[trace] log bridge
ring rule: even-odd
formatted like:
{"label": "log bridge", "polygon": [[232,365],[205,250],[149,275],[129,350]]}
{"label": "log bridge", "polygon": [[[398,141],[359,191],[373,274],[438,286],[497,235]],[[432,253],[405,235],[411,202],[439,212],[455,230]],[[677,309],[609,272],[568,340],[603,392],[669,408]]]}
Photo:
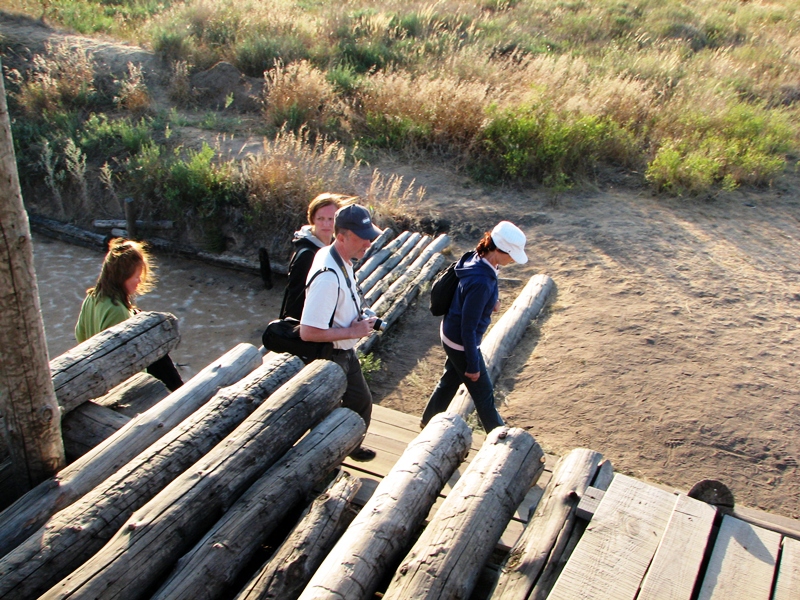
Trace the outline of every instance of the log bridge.
{"label": "log bridge", "polygon": [[[0,513],[0,598],[207,599],[503,599],[749,599],[784,600],[800,598],[800,526],[796,521],[737,507],[715,505],[614,472],[610,461],[594,450],[577,448],[559,459],[545,454],[529,432],[505,426],[485,435],[467,425],[472,406],[465,389],[420,432],[418,418],[375,405],[369,430],[355,413],[337,406],[345,385],[344,373],[333,362],[317,361],[304,367],[299,359],[240,344],[170,395],[139,370],[178,341],[177,323],[171,315],[144,312],[50,362],[71,464]],[[387,229],[361,263],[356,274],[375,310],[391,326],[443,265],[447,239],[405,233],[395,238]],[[554,282],[537,274],[486,336],[483,350],[493,380],[544,303]],[[347,455],[362,442],[378,453],[372,462],[354,462]],[[368,353],[377,335],[358,347]]]}

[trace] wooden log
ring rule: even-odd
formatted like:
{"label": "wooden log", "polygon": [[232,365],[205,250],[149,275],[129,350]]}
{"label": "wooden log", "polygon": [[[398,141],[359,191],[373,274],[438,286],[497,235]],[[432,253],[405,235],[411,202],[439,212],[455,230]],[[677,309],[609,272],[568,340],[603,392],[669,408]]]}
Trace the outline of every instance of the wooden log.
{"label": "wooden log", "polygon": [[64,223],[38,215],[29,213],[30,226],[33,231],[70,243],[89,248],[100,249],[105,249],[105,236],[97,233],[87,231],[72,225]]}
{"label": "wooden log", "polygon": [[558,462],[535,512],[529,521],[523,533],[502,565],[500,577],[490,597],[507,600],[526,600],[548,565],[556,564],[573,531],[577,520],[575,512],[579,501],[595,477],[603,458],[599,452],[580,448],[573,450]]}
{"label": "wooden log", "polygon": [[442,234],[426,246],[417,258],[405,269],[401,272],[399,277],[393,281],[385,280],[388,285],[384,286],[384,280],[366,296],[368,302],[377,313],[383,304],[390,305],[402,293],[405,288],[416,276],[434,254],[442,252],[450,243],[450,239],[446,234]]}
{"label": "wooden log", "polygon": [[218,389],[235,382],[261,364],[261,355],[255,347],[249,344],[240,344],[219,359],[206,367],[167,398],[149,410],[133,419],[125,426],[92,450],[60,471],[55,477],[41,483],[0,514],[0,555],[4,555],[38,529],[56,512],[68,506],[100,483],[174,427],[212,397]]}
{"label": "wooden log", "polygon": [[93,400],[93,402],[131,418],[148,410],[170,394],[169,390],[162,382],[146,372],[139,372],[112,389],[105,395]]}
{"label": "wooden log", "polygon": [[367,294],[377,282],[390,273],[413,249],[422,237],[419,233],[412,233],[406,240],[397,250],[382,263],[367,277],[360,281],[363,294]]}
{"label": "wooden log", "polygon": [[157,591],[151,600],[210,600],[218,598],[253,557],[259,546],[293,507],[302,503],[315,486],[319,486],[328,474],[340,464],[348,454],[358,447],[366,434],[366,425],[358,414],[346,408],[338,408],[291,449],[250,488],[225,514],[193,549],[183,557],[165,584]]}
{"label": "wooden log", "polygon": [[65,465],[65,459],[60,428],[59,407],[48,372],[48,358],[44,326],[40,309],[39,292],[34,266],[33,244],[28,217],[22,197],[7,104],[4,81],[0,78],[0,207],[0,383],[0,412],[3,416],[3,431],[13,463],[15,495],[22,494],[52,475]]}
{"label": "wooden log", "polygon": [[[160,220],[154,221],[136,220],[136,225],[139,230],[164,230],[173,229],[175,223],[170,220]],[[127,227],[127,221],[122,219],[95,219],[92,226],[98,229],[123,229]]]}
{"label": "wooden log", "polygon": [[64,412],[68,412],[83,402],[103,395],[117,385],[165,355],[175,347],[180,340],[177,318],[170,314],[144,311],[119,324],[109,328],[88,339],[50,362],[51,375],[58,400]]}
{"label": "wooden log", "polygon": [[88,401],[75,408],[62,419],[62,433],[66,457],[71,462],[83,455],[109,437],[129,422],[130,418],[101,405]]}
{"label": "wooden log", "polygon": [[775,593],[772,600],[787,600],[796,599],[800,594],[800,541],[789,537],[783,537],[782,542],[781,559],[776,581]]}
{"label": "wooden log", "polygon": [[354,600],[370,598],[412,542],[438,495],[457,467],[465,458],[471,444],[471,431],[464,421],[456,415],[441,414],[432,419],[427,426],[408,446],[397,462],[379,484],[366,504],[325,559],[301,595],[300,600],[343,599]]}
{"label": "wooden log", "polygon": [[211,400],[192,414],[179,425],[73,504],[53,516],[46,524],[0,561],[0,598],[35,598],[77,568],[99,550],[119,529],[126,519],[164,488],[177,476],[199,460],[246,418],[271,394],[300,370],[304,364],[296,356],[271,354],[263,365],[234,385],[221,389]]}
{"label": "wooden log", "polygon": [[355,271],[356,279],[360,282],[364,280],[401,246],[410,236],[412,232],[404,231],[382,249],[376,252],[367,260],[362,262],[357,271]]}
{"label": "wooden log", "polygon": [[[430,236],[421,236],[413,247],[406,256],[402,258],[396,266],[388,270],[385,275],[370,288],[368,293],[363,294],[367,302],[370,306],[402,275],[408,272],[410,266],[431,242]],[[372,274],[380,272],[380,268]]]}
{"label": "wooden log", "polygon": [[[433,256],[405,290],[394,302],[391,306],[381,305],[381,310],[386,312],[377,312],[386,324],[387,329],[391,327],[420,293],[421,286],[432,278],[440,271],[446,259],[438,253]],[[359,340],[355,347],[356,351],[366,355],[370,351],[379,338],[376,334]]]}
{"label": "wooden log", "polygon": [[[528,598],[542,600],[546,599],[582,536],[588,525],[586,521],[577,520],[573,524],[571,533],[565,543],[560,543],[558,550],[548,562]],[[611,462],[606,458],[600,463],[592,485],[597,490],[607,490],[613,479],[614,474]]]}
{"label": "wooden log", "polygon": [[324,559],[349,525],[358,512],[353,500],[361,486],[361,480],[342,471],[324,493],[317,497],[301,517],[294,529],[273,555],[237,596],[234,600],[296,600]]}
{"label": "wooden log", "polygon": [[315,425],[334,409],[339,402],[346,386],[345,374],[339,366],[329,361],[315,361],[279,389],[238,427],[205,456],[177,478],[134,514],[96,555],[49,590],[40,598],[123,599],[140,598],[174,566],[176,560],[194,546],[229,507],[311,427]]}
{"label": "wooden log", "polygon": [[[481,342],[481,349],[490,379],[495,382],[501,371],[506,359],[510,356],[530,323],[541,310],[553,285],[553,281],[549,276],[540,274],[532,277],[512,305],[489,331]],[[461,415],[465,418],[474,410],[474,404],[465,386],[462,385],[447,409]]]}
{"label": "wooden log", "polygon": [[128,232],[128,237],[131,239],[138,239],[138,232],[135,213],[134,199],[129,197],[124,200],[123,204],[124,208],[126,225]]}
{"label": "wooden log", "polygon": [[519,428],[499,427],[490,432],[480,450],[440,507],[395,574],[384,596],[385,600],[416,599],[444,600],[470,597],[482,568],[491,554],[519,504],[544,469],[545,454],[531,435]]}
{"label": "wooden log", "polygon": [[356,271],[374,254],[380,250],[395,236],[395,232],[390,227],[386,227],[383,231],[371,244],[363,257],[357,263],[354,268]]}

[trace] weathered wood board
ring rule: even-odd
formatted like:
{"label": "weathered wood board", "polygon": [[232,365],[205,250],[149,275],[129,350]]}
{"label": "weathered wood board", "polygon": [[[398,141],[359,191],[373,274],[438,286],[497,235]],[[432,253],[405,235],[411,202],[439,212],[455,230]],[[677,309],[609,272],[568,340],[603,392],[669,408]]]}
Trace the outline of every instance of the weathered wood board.
{"label": "weathered wood board", "polygon": [[550,600],[633,600],[636,596],[648,567],[654,555],[672,512],[676,499],[675,495],[624,475],[616,474],[593,519],[580,540],[549,595]]}
{"label": "weathered wood board", "polygon": [[723,519],[700,591],[698,600],[769,600],[781,539],[780,534],[756,526],[726,515]]}
{"label": "weathered wood board", "polygon": [[681,494],[678,498],[665,532],[644,581],[638,600],[690,600],[699,574],[707,545],[713,528],[716,510],[713,506]]}

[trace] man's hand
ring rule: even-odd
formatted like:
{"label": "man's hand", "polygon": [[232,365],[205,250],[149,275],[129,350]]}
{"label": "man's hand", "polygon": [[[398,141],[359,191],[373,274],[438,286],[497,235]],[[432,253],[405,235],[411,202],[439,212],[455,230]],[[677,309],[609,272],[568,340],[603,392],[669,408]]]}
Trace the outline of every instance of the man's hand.
{"label": "man's hand", "polygon": [[361,319],[357,318],[351,323],[350,328],[354,334],[352,337],[361,338],[370,335],[374,330],[374,324],[377,320],[377,317],[370,317],[365,319]]}
{"label": "man's hand", "polygon": [[466,371],[465,376],[473,382],[477,382],[480,376],[480,372],[472,373],[467,372]]}

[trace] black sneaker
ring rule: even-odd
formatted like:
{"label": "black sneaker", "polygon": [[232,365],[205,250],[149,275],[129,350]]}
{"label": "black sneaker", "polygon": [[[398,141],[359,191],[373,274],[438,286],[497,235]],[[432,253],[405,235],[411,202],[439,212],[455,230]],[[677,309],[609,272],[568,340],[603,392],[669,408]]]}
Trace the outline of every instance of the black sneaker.
{"label": "black sneaker", "polygon": [[368,461],[374,459],[376,455],[375,451],[362,446],[361,446],[350,454],[349,457],[356,461],[363,462]]}

